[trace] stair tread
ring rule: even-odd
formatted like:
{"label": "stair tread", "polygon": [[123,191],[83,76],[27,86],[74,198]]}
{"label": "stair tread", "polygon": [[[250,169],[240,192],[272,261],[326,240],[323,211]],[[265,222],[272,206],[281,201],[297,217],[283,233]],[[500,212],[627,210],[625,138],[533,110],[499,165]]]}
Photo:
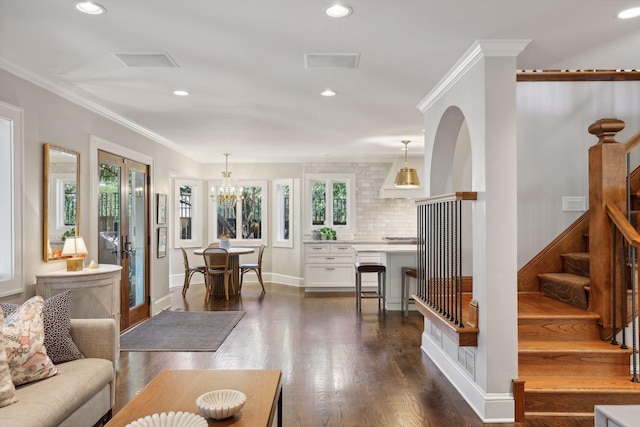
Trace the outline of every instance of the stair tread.
{"label": "stair tread", "polygon": [[595,390],[602,391],[631,393],[636,393],[640,394],[640,383],[635,383],[631,381],[631,375],[625,376],[579,376],[523,376],[518,379],[525,381],[525,391],[546,391],[553,392],[563,390],[581,392],[579,391],[590,392]]}
{"label": "stair tread", "polygon": [[630,349],[623,350],[619,348],[619,345],[611,345],[609,341],[597,340],[556,341],[546,340],[519,340],[519,352],[525,352],[529,353],[538,352],[549,352],[580,353],[591,352],[606,353],[631,352]]}
{"label": "stair tread", "polygon": [[561,280],[564,282],[575,282],[576,285],[582,285],[582,286],[590,284],[590,278],[588,277],[575,274],[571,273],[559,272],[557,273],[542,273],[537,276],[540,278],[554,279]]}
{"label": "stair tread", "polygon": [[599,315],[589,311],[576,307],[567,304],[546,296],[540,292],[523,292],[518,294],[518,319],[547,318],[551,319],[556,318],[586,318],[599,319]]}
{"label": "stair tread", "polygon": [[585,258],[589,258],[589,252],[570,252],[559,255],[562,257],[566,257]]}

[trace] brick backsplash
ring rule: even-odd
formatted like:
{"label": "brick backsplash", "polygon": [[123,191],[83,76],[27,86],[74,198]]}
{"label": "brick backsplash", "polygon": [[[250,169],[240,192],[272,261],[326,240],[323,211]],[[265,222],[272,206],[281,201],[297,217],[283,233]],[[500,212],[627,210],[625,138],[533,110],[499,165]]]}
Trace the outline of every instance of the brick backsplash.
{"label": "brick backsplash", "polygon": [[416,237],[417,233],[417,211],[414,200],[400,199],[380,199],[379,194],[380,188],[393,163],[304,163],[303,168],[304,173],[356,173],[356,215],[357,231],[354,237],[357,240],[379,240],[386,236]]}

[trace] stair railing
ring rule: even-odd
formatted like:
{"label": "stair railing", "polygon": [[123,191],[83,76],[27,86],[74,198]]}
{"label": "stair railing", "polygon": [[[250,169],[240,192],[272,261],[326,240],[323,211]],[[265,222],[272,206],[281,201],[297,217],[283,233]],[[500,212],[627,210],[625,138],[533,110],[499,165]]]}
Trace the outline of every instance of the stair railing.
{"label": "stair railing", "polygon": [[[613,267],[612,274],[612,322],[613,326],[611,344],[618,345],[617,334],[619,329],[622,333],[622,341],[620,348],[627,349],[625,329],[627,320],[627,288],[631,288],[631,294],[632,362],[632,382],[639,383],[637,362],[638,344],[636,323],[637,313],[637,254],[640,247],[640,235],[616,205],[606,204],[606,210],[612,225],[613,242],[612,253],[612,263]],[[630,268],[630,276],[629,285],[625,274]],[[620,327],[618,330],[617,314],[620,313]],[[617,290],[620,290],[620,297],[616,298]],[[620,269],[618,275],[617,265]]]}
{"label": "stair railing", "polygon": [[[640,131],[625,143],[618,143],[614,136],[625,127],[624,121],[616,119],[601,119],[589,126],[589,132],[599,137],[599,142],[590,148],[589,153],[590,222],[589,231],[589,252],[593,262],[590,271],[590,310],[600,315],[600,322],[604,332],[611,330],[611,343],[617,345],[617,334],[621,331],[622,339],[621,348],[627,348],[625,328],[630,320],[632,343],[632,382],[639,382],[637,356],[638,352],[637,317],[638,313],[637,300],[637,256],[640,245],[640,235],[631,223],[631,188],[638,188],[638,183],[631,181],[639,179],[630,174],[630,152],[640,144]],[[628,294],[631,290],[631,317],[628,316]]]}
{"label": "stair railing", "polygon": [[463,284],[462,265],[462,243],[463,239],[462,220],[462,202],[468,200],[477,200],[477,192],[458,192],[457,193],[423,199],[416,202],[418,213],[418,257],[417,268],[418,272],[417,291],[417,297],[429,306],[435,312],[458,328],[464,328],[462,298]]}

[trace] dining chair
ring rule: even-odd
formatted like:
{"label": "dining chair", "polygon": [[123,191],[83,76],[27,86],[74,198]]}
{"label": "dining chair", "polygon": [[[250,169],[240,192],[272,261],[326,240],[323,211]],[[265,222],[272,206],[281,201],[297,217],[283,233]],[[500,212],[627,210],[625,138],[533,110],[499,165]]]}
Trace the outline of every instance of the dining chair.
{"label": "dining chair", "polygon": [[214,284],[212,280],[214,276],[223,276],[224,287],[226,300],[229,300],[229,282],[233,287],[232,275],[232,271],[229,266],[229,254],[227,250],[220,248],[208,248],[203,251],[203,255],[205,262],[206,272],[205,276],[206,292],[205,302],[209,300],[210,294],[212,293]]}
{"label": "dining chair", "polygon": [[259,281],[262,287],[263,292],[266,293],[263,281],[262,272],[262,260],[265,247],[266,245],[262,244],[259,250],[258,258],[258,262],[254,264],[246,263],[248,264],[240,264],[239,267],[240,273],[240,277],[239,292],[241,292],[244,274],[251,271],[255,271],[257,275]]}
{"label": "dining chair", "polygon": [[[185,297],[190,284],[190,280],[195,273],[200,273],[204,275],[206,274],[206,270],[205,266],[199,265],[201,266],[196,266],[190,267],[188,257],[186,250],[182,246],[181,248],[183,256],[184,270],[184,282],[182,292],[183,297]],[[205,284],[206,282],[206,276],[205,278]]]}
{"label": "dining chair", "polygon": [[208,246],[208,248],[216,248],[221,247],[218,245],[220,244],[216,242],[214,243],[210,243]]}

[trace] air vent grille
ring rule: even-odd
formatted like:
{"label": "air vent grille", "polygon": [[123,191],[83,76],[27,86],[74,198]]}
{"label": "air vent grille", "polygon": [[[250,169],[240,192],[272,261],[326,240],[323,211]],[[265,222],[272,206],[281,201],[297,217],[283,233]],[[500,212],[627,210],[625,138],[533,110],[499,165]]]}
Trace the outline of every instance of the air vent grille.
{"label": "air vent grille", "polygon": [[354,69],[358,67],[360,57],[360,53],[308,53],[304,55],[304,62],[305,68],[311,69],[326,68]]}
{"label": "air vent grille", "polygon": [[114,53],[114,55],[128,67],[133,68],[177,68],[178,66],[176,62],[166,53]]}

